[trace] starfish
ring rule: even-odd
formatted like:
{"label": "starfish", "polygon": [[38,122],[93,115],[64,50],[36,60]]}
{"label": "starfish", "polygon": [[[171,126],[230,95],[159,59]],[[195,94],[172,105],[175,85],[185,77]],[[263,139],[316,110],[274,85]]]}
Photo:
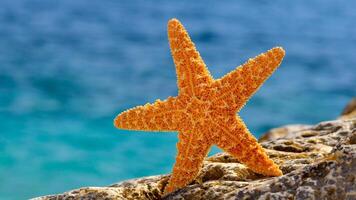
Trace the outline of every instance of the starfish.
{"label": "starfish", "polygon": [[118,128],[129,130],[160,131],[178,131],[177,155],[172,174],[165,189],[164,194],[170,193],[187,185],[196,177],[211,146],[216,145],[236,158],[254,172],[269,176],[279,176],[283,174],[278,166],[271,160],[248,129],[240,117],[236,114],[280,64],[285,54],[284,50],[280,47],[276,47],[248,61],[241,66],[219,79],[214,80],[210,74],[203,60],[182,24],[176,19],[171,19],[168,23],[168,35],[172,56],[176,67],[177,83],[179,90],[177,97],[169,97],[163,101],[158,99],[152,104],[147,104],[143,106],[138,106],[123,112],[115,118],[114,125]]}

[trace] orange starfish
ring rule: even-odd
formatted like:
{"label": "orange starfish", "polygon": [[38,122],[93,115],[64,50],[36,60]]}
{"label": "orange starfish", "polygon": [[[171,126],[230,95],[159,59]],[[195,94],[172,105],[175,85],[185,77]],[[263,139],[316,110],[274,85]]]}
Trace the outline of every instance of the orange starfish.
{"label": "orange starfish", "polygon": [[136,107],[128,110],[117,116],[114,123],[117,128],[133,130],[160,131],[179,131],[179,140],[177,144],[178,153],[171,177],[165,189],[165,194],[186,186],[196,177],[210,148],[214,144],[235,157],[250,168],[254,172],[270,176],[279,176],[283,174],[278,166],[268,157],[264,150],[259,144],[236,113],[258,89],[280,64],[285,54],[283,49],[279,47],[274,48],[252,59],[220,79],[214,80],[211,75],[182,24],[177,19],[173,19],[168,22],[168,36],[172,55],[175,63],[178,82],[179,93],[177,97],[170,97],[163,101],[158,100],[154,103]]}

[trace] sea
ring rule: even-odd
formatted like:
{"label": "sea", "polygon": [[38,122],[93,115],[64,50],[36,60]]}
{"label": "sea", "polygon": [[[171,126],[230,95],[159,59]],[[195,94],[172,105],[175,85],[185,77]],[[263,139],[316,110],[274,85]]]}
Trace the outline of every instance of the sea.
{"label": "sea", "polygon": [[[291,1],[275,0],[207,1],[121,0],[0,0],[0,199],[26,199],[38,196],[58,193],[85,186],[104,186],[124,180],[145,176],[170,173],[175,160],[177,132],[145,132],[120,130],[113,127],[113,120],[117,114],[131,107],[177,95],[176,75],[167,40],[167,21],[172,18],[177,18],[184,24],[214,78],[221,77],[249,59],[276,46],[282,46],[287,53],[281,66],[241,110],[240,114],[252,133],[257,137],[272,128],[290,124],[312,124],[337,118],[346,104],[356,93],[356,1],[311,0]],[[210,154],[221,151],[214,146]]]}

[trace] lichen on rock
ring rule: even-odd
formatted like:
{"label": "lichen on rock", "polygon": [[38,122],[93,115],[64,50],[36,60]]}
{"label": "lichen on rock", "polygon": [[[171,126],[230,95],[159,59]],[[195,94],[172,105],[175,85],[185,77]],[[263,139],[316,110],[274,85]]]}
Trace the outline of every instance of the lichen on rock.
{"label": "lichen on rock", "polygon": [[354,105],[352,110],[347,110],[346,115],[337,120],[322,122],[313,126],[306,125],[288,126],[271,130],[260,139],[261,144],[265,149],[270,158],[279,165],[284,175],[279,177],[267,177],[254,173],[227,153],[220,153],[205,159],[203,167],[196,179],[188,186],[162,197],[162,195],[170,175],[160,175],[125,181],[105,187],[86,187],[56,195],[34,198],[38,200],[51,199],[164,199],[168,200],[179,199],[351,199],[356,199],[356,186],[355,182],[356,170],[356,117],[349,114],[354,113],[356,109]]}

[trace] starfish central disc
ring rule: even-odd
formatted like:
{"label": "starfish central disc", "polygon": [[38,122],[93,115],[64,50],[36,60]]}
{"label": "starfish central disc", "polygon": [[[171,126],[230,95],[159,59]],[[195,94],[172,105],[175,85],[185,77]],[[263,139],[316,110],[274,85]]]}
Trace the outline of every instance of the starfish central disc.
{"label": "starfish central disc", "polygon": [[204,121],[204,119],[210,119],[211,107],[211,102],[209,101],[202,101],[195,97],[194,97],[190,99],[186,106],[186,114],[190,117],[186,120],[189,120],[193,122],[194,123],[203,123]]}
{"label": "starfish central disc", "polygon": [[211,146],[216,145],[236,158],[254,172],[269,176],[279,176],[283,174],[278,166],[270,159],[243,122],[236,114],[280,64],[284,56],[284,50],[278,46],[248,61],[220,79],[213,80],[203,60],[182,24],[177,19],[171,19],[168,24],[168,35],[172,56],[176,67],[178,91],[178,97],[170,97],[163,101],[158,100],[154,103],[136,107],[123,112],[115,118],[114,125],[120,129],[155,131],[178,131],[177,155],[172,174],[164,192],[168,193],[183,187],[190,183],[196,177]]}

